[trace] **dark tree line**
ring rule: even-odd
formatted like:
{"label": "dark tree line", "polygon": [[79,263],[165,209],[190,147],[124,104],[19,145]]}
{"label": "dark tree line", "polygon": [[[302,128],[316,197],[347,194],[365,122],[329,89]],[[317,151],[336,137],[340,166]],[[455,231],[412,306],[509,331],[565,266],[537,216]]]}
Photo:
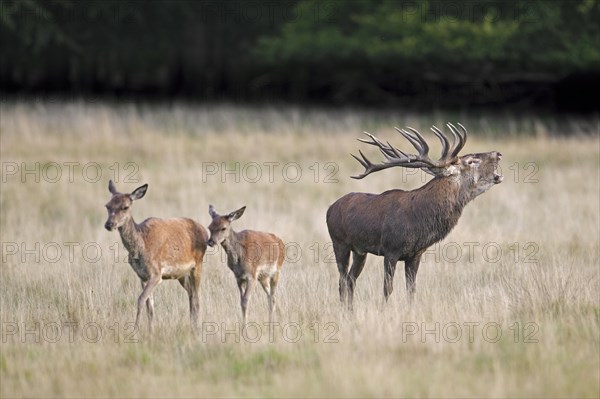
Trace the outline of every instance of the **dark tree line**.
{"label": "dark tree line", "polygon": [[541,1],[519,0],[454,0],[425,1],[375,0],[203,1],[153,0],[149,1],[3,0],[0,4],[0,89],[5,93],[57,93],[160,96],[183,96],[208,100],[276,100],[335,103],[458,105],[477,104],[539,104],[593,109],[598,88],[600,65],[600,6],[596,0]]}

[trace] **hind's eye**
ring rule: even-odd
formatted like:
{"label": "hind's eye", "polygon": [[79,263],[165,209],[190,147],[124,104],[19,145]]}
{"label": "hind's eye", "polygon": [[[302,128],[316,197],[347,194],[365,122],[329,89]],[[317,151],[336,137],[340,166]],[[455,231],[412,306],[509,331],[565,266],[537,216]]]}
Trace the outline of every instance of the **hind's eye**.
{"label": "hind's eye", "polygon": [[220,231],[224,231],[227,229],[224,227],[220,229]]}

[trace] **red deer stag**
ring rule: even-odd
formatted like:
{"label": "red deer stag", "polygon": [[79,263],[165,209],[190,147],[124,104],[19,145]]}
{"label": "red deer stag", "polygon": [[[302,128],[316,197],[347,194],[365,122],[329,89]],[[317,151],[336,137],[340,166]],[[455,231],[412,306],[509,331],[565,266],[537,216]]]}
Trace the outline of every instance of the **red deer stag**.
{"label": "red deer stag", "polygon": [[[361,174],[352,178],[361,179],[374,172],[392,167],[419,168],[435,177],[421,188],[410,191],[395,189],[378,194],[350,193],[342,197],[330,206],[327,213],[327,225],[332,241],[337,264],[340,275],[339,282],[340,299],[351,309],[356,281],[363,269],[368,253],[384,257],[384,297],[386,301],[393,290],[393,279],[397,261],[404,261],[406,284],[409,300],[413,298],[416,288],[416,277],[422,255],[428,247],[446,237],[457,223],[466,204],[504,179],[496,170],[502,155],[496,151],[457,156],[467,141],[467,130],[459,123],[460,130],[451,124],[447,124],[453,137],[452,145],[444,133],[433,125],[432,130],[442,144],[441,158],[436,161],[429,158],[429,146],[421,134],[413,128],[395,129],[414,146],[419,155],[408,154],[388,143],[383,143],[368,132],[369,140],[359,139],[359,141],[378,147],[386,159],[381,164],[372,164],[360,150],[361,158],[353,155],[366,170]],[[349,269],[349,259],[351,251],[353,256],[352,265]]]}
{"label": "red deer stag", "polygon": [[134,201],[140,199],[145,195],[148,185],[143,185],[129,194],[119,193],[111,179],[108,186],[112,197],[106,206],[109,215],[104,227],[109,231],[118,229],[123,243],[129,253],[128,262],[141,280],[142,292],[138,299],[135,325],[137,329],[142,308],[145,302],[147,309],[149,329],[152,330],[153,308],[153,290],[164,279],[177,279],[188,293],[192,328],[196,330],[198,326],[199,298],[200,279],[203,260],[206,249],[206,242],[208,235],[204,227],[191,219],[181,218],[164,219],[149,218],[139,224],[135,223],[131,214],[131,206]]}
{"label": "red deer stag", "polygon": [[243,322],[246,323],[248,302],[258,279],[268,297],[269,311],[269,322],[272,322],[273,314],[275,307],[275,301],[274,296],[285,254],[284,242],[276,236],[270,233],[248,230],[244,230],[238,233],[231,228],[231,222],[241,217],[246,207],[241,208],[224,216],[218,214],[211,204],[208,211],[213,220],[209,226],[210,236],[207,244],[212,247],[221,244],[227,254],[228,266],[235,275],[240,293]]}

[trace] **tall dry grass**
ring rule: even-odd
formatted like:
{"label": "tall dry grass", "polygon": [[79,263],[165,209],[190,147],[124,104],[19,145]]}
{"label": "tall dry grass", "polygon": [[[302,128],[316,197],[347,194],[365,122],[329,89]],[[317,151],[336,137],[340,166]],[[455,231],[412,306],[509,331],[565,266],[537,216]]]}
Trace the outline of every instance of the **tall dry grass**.
{"label": "tall dry grass", "polygon": [[[4,102],[0,106],[2,180],[0,194],[0,226],[2,249],[0,304],[2,329],[0,357],[0,393],[3,397],[196,396],[347,396],[598,397],[600,392],[599,153],[598,120],[501,114],[435,113],[228,106]],[[348,177],[361,169],[348,154],[361,147],[354,139],[365,129],[402,146],[406,146],[391,127],[410,125],[426,132],[431,124],[441,125],[446,121],[461,121],[471,130],[466,152],[501,150],[505,181],[468,205],[456,229],[426,254],[418,275],[416,303],[409,307],[405,297],[403,266],[399,262],[394,294],[384,305],[382,258],[370,256],[358,282],[353,315],[342,311],[338,298],[337,273],[325,224],[326,207],[349,191],[379,192],[391,188],[415,188],[425,179],[398,169],[381,172],[357,182]],[[118,236],[103,229],[110,177],[123,192],[149,182],[148,195],[134,204],[133,215],[138,222],[147,217],[188,216],[208,225],[208,203],[225,212],[247,205],[248,209],[235,227],[273,231],[290,245],[277,297],[280,323],[268,336],[266,295],[257,289],[248,310],[253,330],[242,331],[237,286],[220,250],[206,255],[201,290],[202,334],[191,335],[186,294],[176,282],[164,281],[155,293],[155,334],[130,330],[140,287]]]}

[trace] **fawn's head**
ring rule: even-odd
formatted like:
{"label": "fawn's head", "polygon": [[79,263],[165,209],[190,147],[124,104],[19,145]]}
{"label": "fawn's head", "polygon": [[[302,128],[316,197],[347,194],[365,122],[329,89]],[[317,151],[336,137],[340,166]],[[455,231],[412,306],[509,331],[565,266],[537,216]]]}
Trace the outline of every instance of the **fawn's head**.
{"label": "fawn's head", "polygon": [[133,201],[144,197],[148,187],[147,183],[131,192],[133,193],[128,194],[119,193],[116,188],[112,180],[109,180],[109,190],[112,195],[111,199],[105,206],[108,212],[108,218],[104,226],[108,231],[112,231],[117,228],[121,227],[125,222],[131,218],[131,213],[130,209]]}
{"label": "fawn's head", "polygon": [[212,247],[221,244],[229,235],[231,222],[242,216],[245,210],[245,206],[226,215],[219,215],[215,210],[213,206],[209,204],[209,213],[212,218],[212,221],[208,228],[210,232],[210,237],[207,244]]}

